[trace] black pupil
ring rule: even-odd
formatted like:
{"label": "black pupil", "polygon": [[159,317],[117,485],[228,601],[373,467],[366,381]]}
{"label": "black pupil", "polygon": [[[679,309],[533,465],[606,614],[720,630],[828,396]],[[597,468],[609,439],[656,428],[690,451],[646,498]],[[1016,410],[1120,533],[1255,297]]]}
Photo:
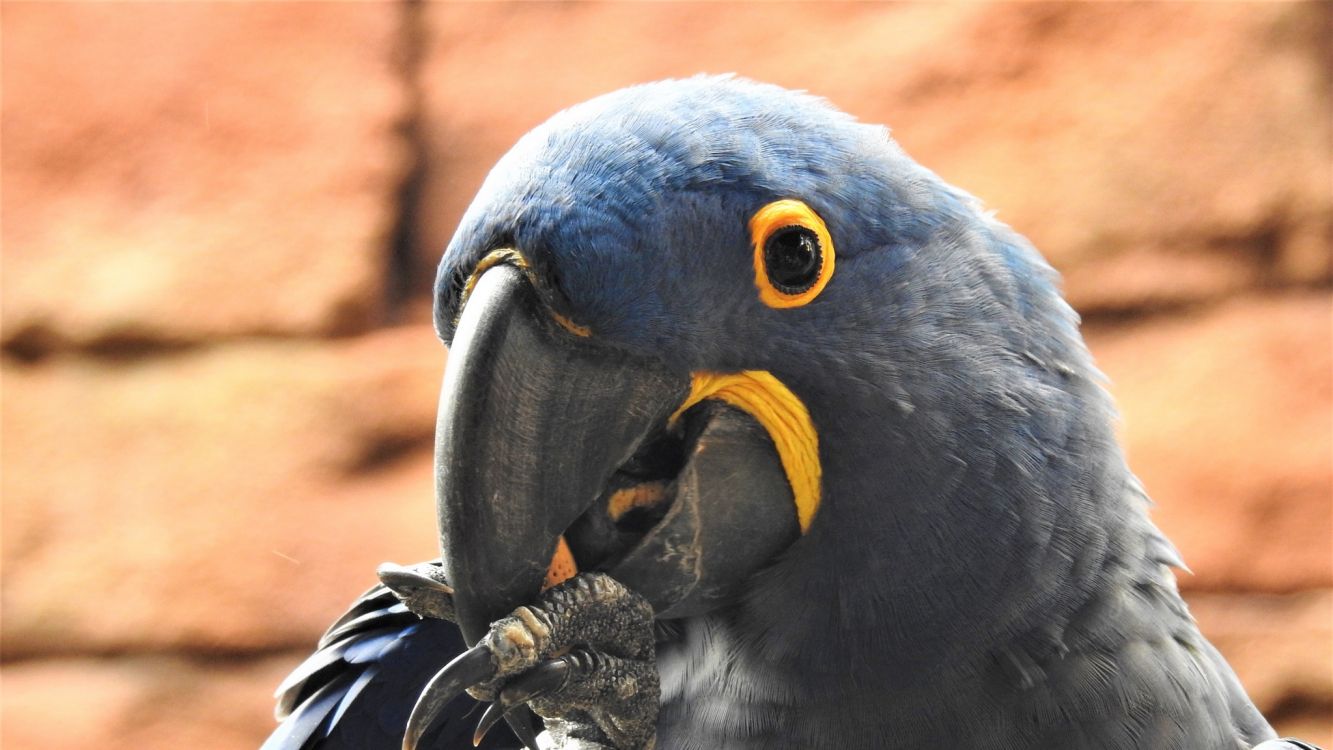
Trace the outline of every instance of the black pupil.
{"label": "black pupil", "polygon": [[764,257],[767,274],[774,287],[785,294],[799,294],[809,289],[817,281],[822,264],[821,250],[818,238],[812,230],[798,226],[790,226],[779,230],[771,235],[766,243]]}

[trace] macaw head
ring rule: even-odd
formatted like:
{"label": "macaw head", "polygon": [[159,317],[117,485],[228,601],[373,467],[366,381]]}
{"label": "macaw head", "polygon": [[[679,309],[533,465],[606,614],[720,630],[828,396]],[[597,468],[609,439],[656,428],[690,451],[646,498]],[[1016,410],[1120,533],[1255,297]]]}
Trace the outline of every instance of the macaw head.
{"label": "macaw head", "polygon": [[519,141],[487,178],[442,259],[435,289],[437,329],[450,348],[437,433],[438,508],[445,564],[465,636],[476,640],[491,622],[535,597],[559,560],[606,571],[648,597],[661,617],[686,617],[764,597],[839,605],[791,609],[781,627],[834,625],[851,634],[861,613],[906,630],[929,627],[934,643],[946,643],[954,630],[974,631],[1021,577],[1016,565],[1074,566],[1078,554],[1029,563],[1014,552],[1023,545],[1087,541],[1080,514],[1097,516],[1089,487],[1065,487],[1084,454],[1110,447],[1109,407],[1051,270],[1027,243],[903,153],[882,128],[863,125],[811,96],[728,77],[704,77],[632,87],[563,111]]}

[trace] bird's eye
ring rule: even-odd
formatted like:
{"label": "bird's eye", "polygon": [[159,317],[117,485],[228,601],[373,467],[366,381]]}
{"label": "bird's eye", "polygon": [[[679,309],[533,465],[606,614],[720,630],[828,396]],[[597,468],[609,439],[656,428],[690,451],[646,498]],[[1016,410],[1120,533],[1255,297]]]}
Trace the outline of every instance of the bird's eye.
{"label": "bird's eye", "polygon": [[808,303],[821,292],[831,276],[834,265],[834,248],[826,226],[817,214],[804,203],[796,200],[784,199],[768,204],[755,213],[749,223],[754,244],[756,283],[762,301],[774,308],[796,307]]}
{"label": "bird's eye", "polygon": [[798,226],[781,228],[768,237],[764,249],[764,261],[769,281],[780,292],[790,295],[797,295],[809,289],[818,279],[822,261],[822,252],[817,235],[810,229]]}

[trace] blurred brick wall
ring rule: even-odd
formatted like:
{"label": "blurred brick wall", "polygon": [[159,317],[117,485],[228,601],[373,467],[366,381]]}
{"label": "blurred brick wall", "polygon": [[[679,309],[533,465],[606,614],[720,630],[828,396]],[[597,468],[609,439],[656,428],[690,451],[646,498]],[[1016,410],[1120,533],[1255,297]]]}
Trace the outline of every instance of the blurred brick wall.
{"label": "blurred brick wall", "polygon": [[864,120],[887,123],[910,154],[992,206],[1055,262],[1120,404],[1131,461],[1158,502],[1156,517],[1195,570],[1181,581],[1198,617],[1280,730],[1333,744],[1333,125],[1329,3],[1151,5],[671,4],[5,4],[0,9],[3,51],[2,220],[3,533],[0,542],[3,708],[0,742],[5,748],[254,748],[272,726],[270,691],[385,559],[416,560],[434,555],[430,443],[443,352],[428,326],[430,269],[486,170],[520,134],[562,107],[628,83],[697,72],[733,72],[819,93]]}

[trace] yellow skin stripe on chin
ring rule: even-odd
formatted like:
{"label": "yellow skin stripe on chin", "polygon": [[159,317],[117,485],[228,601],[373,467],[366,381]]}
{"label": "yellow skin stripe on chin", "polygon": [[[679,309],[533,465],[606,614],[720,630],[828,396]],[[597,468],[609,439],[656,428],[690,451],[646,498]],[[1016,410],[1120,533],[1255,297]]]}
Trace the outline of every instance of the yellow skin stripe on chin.
{"label": "yellow skin stripe on chin", "polygon": [[749,414],[765,428],[773,442],[793,493],[801,533],[807,532],[821,500],[821,466],[818,450],[818,438],[806,406],[780,381],[767,371],[744,371],[737,373],[695,373],[690,394],[670,418],[673,423],[688,409],[707,399],[719,399]]}

